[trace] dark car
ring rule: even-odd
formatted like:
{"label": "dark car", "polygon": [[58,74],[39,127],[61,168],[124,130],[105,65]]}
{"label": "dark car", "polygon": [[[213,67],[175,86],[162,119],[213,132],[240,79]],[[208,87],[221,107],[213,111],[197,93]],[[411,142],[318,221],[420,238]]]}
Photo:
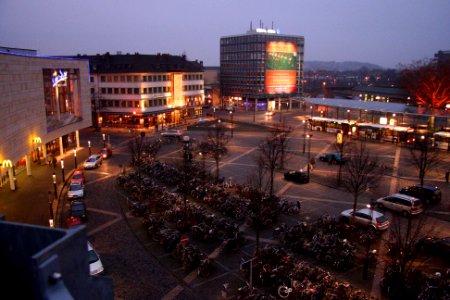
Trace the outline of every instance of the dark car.
{"label": "dark car", "polygon": [[100,154],[104,160],[105,159],[106,159],[112,156],[112,149],[110,148],[106,148],[106,147],[102,149],[101,149]]}
{"label": "dark car", "polygon": [[330,153],[322,155],[319,158],[319,160],[330,163],[331,164],[344,164],[347,160],[346,158],[342,157],[343,156],[339,153]]}
{"label": "dark car", "polygon": [[70,216],[82,219],[82,220],[86,220],[87,218],[87,212],[85,203],[82,201],[73,201],[70,206]]}
{"label": "dark car", "polygon": [[416,245],[418,250],[426,253],[438,255],[444,258],[449,259],[450,253],[450,237],[446,237],[442,238],[432,237],[428,236],[428,237],[421,238]]}
{"label": "dark car", "polygon": [[441,190],[436,186],[421,186],[420,184],[416,184],[418,185],[408,186],[403,188],[399,191],[401,194],[405,194],[420,199],[423,203],[428,204],[435,204],[440,202],[441,200]]}
{"label": "dark car", "polygon": [[298,183],[308,183],[309,181],[309,177],[307,173],[307,172],[300,170],[294,170],[284,173],[284,176],[285,180],[292,181]]}

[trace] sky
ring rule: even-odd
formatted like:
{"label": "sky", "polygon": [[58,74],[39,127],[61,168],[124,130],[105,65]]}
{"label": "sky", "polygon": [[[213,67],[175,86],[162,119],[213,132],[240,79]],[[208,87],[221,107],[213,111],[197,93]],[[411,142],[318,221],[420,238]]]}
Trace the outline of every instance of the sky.
{"label": "sky", "polygon": [[69,0],[0,0],[0,46],[39,50],[37,54],[46,56],[107,53],[136,53],[147,54],[166,53],[177,55],[185,54],[189,60],[202,60],[205,66],[219,66],[220,54],[220,37],[234,35],[245,34],[252,24],[254,29],[262,22],[265,28],[279,29],[282,34],[305,36],[305,61],[354,61],[372,63],[385,68],[395,68],[433,57],[438,50],[450,50],[450,0],[245,0]]}

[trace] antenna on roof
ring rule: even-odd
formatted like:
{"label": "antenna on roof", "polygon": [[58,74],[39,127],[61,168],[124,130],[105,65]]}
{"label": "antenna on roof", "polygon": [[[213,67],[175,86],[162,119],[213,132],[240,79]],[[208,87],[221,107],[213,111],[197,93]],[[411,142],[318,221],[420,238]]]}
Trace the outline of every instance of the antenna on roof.
{"label": "antenna on roof", "polygon": [[250,31],[252,31],[252,20],[250,23]]}
{"label": "antenna on roof", "polygon": [[274,29],[274,22],[272,20],[272,25],[271,29]]}

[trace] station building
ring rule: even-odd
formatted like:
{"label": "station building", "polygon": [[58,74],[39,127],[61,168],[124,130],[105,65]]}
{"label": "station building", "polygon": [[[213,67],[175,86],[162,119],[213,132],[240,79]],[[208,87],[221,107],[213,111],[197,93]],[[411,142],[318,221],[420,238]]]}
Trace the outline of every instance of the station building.
{"label": "station building", "polygon": [[31,162],[44,160],[51,153],[56,156],[61,155],[66,151],[75,149],[79,147],[79,131],[92,125],[89,91],[89,71],[88,60],[37,56],[30,50],[20,49],[16,52],[13,47],[6,50],[4,46],[0,51],[0,152],[0,181],[2,185],[9,180],[11,189],[15,190],[14,174],[18,168],[26,169],[27,174],[31,175]]}
{"label": "station building", "polygon": [[88,56],[84,55],[76,57],[89,60],[90,68],[90,90],[92,103],[93,123],[96,127],[159,128],[184,122],[186,119],[201,116],[204,102],[204,90],[203,63],[199,61],[188,61],[185,55],[177,56],[166,54],[149,55],[136,53],[132,54],[123,54],[119,52],[115,55],[108,53],[101,55]]}
{"label": "station building", "polygon": [[303,89],[302,85],[304,58],[304,36],[298,36],[281,34],[279,30],[258,28],[254,29],[251,27],[247,34],[222,37],[220,41],[220,77],[222,102],[222,106],[243,106],[258,110],[287,109],[298,107],[300,97],[302,97]]}

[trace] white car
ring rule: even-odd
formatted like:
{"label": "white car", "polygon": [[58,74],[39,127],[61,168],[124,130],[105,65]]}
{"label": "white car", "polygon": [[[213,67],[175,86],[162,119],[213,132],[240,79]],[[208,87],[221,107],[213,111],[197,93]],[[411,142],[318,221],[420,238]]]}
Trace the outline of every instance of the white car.
{"label": "white car", "polygon": [[410,196],[398,193],[383,197],[376,200],[376,205],[380,208],[385,208],[396,211],[401,213],[405,216],[419,214],[423,212],[423,204],[421,200],[417,198]]}
{"label": "white car", "polygon": [[183,131],[178,129],[166,129],[161,132],[161,136],[165,137],[178,138],[182,139],[181,138],[183,135]]}
{"label": "white car", "polygon": [[90,275],[97,275],[103,272],[104,268],[102,263],[100,257],[93,247],[89,241],[87,243],[88,249],[89,265]]}
{"label": "white car", "polygon": [[71,182],[68,189],[67,196],[70,199],[84,198],[85,195],[84,184],[80,182]]}
{"label": "white car", "polygon": [[96,154],[89,156],[86,160],[83,165],[84,169],[89,169],[98,168],[102,163],[102,158],[100,154]]}
{"label": "white car", "polygon": [[385,230],[389,228],[390,222],[387,217],[382,213],[372,209],[367,208],[356,210],[353,215],[353,209],[343,210],[340,215],[341,219],[346,222],[351,222],[351,220],[354,216],[355,223],[372,228],[379,231]]}

